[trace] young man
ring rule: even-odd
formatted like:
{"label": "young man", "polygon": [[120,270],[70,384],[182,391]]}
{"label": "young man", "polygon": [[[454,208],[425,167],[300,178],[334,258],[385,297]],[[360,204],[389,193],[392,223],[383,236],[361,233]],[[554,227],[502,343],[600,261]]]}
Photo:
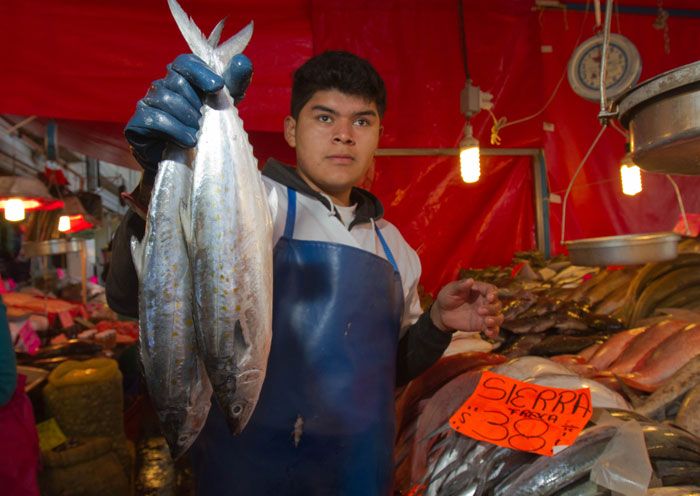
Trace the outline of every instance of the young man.
{"label": "young man", "polygon": [[[422,314],[417,293],[420,270],[419,258],[393,225],[383,219],[383,206],[371,193],[355,187],[364,177],[371,164],[381,134],[386,98],[383,80],[368,62],[347,52],[326,52],[307,61],[294,74],[290,115],[284,121],[285,141],[296,150],[296,169],[271,159],[262,171],[274,224],[274,268],[273,337],[266,378],[256,410],[244,432],[236,438],[229,435],[220,409],[213,405],[205,427],[191,450],[199,494],[224,495],[386,495],[390,491],[393,471],[394,387],[408,382],[437,360],[449,343],[452,329],[496,334],[503,319],[494,287],[470,280],[451,283],[441,290],[431,310]],[[195,146],[202,95],[226,86],[235,98],[243,95],[252,67],[242,56],[222,80],[193,55],[180,56],[169,68],[166,79],[155,82],[124,131],[137,159],[145,167],[144,181],[137,195],[144,202],[166,141],[186,147]],[[143,221],[131,212],[116,232],[107,290],[110,304],[117,312],[135,315],[137,307],[137,283],[128,249],[130,234],[143,235]]]}

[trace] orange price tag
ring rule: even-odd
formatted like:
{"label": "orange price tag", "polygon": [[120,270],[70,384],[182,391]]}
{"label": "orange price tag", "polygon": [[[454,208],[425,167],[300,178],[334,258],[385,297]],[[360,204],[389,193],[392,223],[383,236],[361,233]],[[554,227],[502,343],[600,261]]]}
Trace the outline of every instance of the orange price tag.
{"label": "orange price tag", "polygon": [[450,419],[450,426],[458,432],[469,437],[501,446],[549,456],[553,454],[552,447],[560,445],[571,445],[591,417],[592,409],[590,392],[587,388],[575,390],[548,387],[520,381],[485,370],[475,391]]}

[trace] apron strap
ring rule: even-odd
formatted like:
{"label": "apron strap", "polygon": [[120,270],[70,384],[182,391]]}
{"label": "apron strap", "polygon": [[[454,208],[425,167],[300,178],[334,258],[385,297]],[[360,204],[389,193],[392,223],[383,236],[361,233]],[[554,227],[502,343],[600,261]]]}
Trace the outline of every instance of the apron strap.
{"label": "apron strap", "polygon": [[291,239],[293,238],[296,214],[296,190],[287,187],[288,199],[288,203],[286,220],[284,233],[284,237]]}
{"label": "apron strap", "polygon": [[390,248],[387,243],[380,230],[375,224],[374,226],[375,230],[384,250],[388,260],[392,265],[395,271],[399,273],[398,266],[394,258]]}

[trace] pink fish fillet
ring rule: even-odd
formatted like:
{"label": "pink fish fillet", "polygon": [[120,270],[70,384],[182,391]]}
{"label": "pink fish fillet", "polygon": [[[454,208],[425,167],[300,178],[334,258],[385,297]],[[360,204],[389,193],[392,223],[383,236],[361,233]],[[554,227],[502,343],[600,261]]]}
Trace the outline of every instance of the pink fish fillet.
{"label": "pink fish fillet", "polygon": [[617,333],[609,338],[594,354],[588,363],[599,370],[605,370],[621,355],[633,339],[645,331],[646,327],[640,327]]}
{"label": "pink fish fillet", "polygon": [[583,358],[587,361],[589,360],[601,346],[601,344],[600,343],[596,343],[592,345],[579,352],[578,355],[579,356]]}
{"label": "pink fish fillet", "polygon": [[608,369],[615,374],[623,374],[631,372],[635,367],[663,341],[689,324],[687,322],[678,320],[665,320],[647,328],[647,330],[634,338],[628,345],[624,352],[616,359]]}
{"label": "pink fish fillet", "polygon": [[643,367],[633,373],[622,377],[623,381],[627,384],[643,391],[652,392],[660,386],[679,369],[694,357],[700,355],[700,324],[691,324],[664,341],[645,359]]}

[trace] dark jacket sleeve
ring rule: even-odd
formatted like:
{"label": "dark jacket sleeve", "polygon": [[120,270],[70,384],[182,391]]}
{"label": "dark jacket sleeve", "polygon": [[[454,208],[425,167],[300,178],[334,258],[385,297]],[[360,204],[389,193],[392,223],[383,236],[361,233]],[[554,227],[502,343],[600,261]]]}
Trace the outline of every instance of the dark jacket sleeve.
{"label": "dark jacket sleeve", "polygon": [[110,264],[106,282],[106,295],[108,304],[111,309],[120,314],[135,318],[138,318],[138,279],[131,255],[130,244],[131,237],[135,236],[140,240],[144,234],[146,222],[133,211],[129,210],[119,226],[112,240],[112,247]]}
{"label": "dark jacket sleeve", "polygon": [[114,235],[111,244],[111,258],[106,280],[106,292],[107,302],[110,308],[119,314],[138,319],[138,279],[132,258],[130,245],[132,236],[141,241],[145,232],[145,220],[153,185],[153,178],[144,173],[140,182],[136,189],[129,194],[122,194],[122,197],[130,207]]}
{"label": "dark jacket sleeve", "polygon": [[451,341],[451,334],[440,331],[432,322],[430,318],[430,310],[428,310],[411,326],[399,341],[397,355],[397,370],[396,383],[397,387],[402,386],[419,375],[437,361],[442,355]]}

